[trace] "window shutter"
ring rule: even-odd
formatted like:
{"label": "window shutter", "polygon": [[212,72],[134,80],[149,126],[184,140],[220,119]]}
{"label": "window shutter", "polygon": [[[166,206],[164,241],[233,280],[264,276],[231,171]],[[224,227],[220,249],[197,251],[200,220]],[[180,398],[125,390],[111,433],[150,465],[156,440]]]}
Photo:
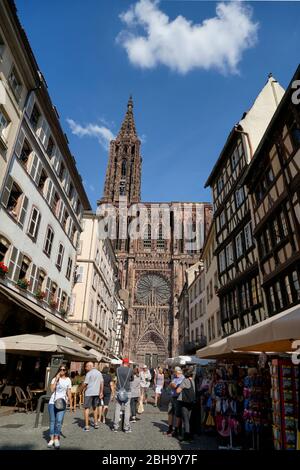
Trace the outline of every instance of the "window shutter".
{"label": "window shutter", "polygon": [[59,170],[62,157],[60,151],[57,149],[56,155],[55,168],[56,174],[57,172],[57,175]]}
{"label": "window shutter", "polygon": [[53,185],[52,181],[49,178],[48,183],[47,191],[46,195],[46,199],[49,204],[51,204],[52,195],[54,186]]}
{"label": "window shutter", "polygon": [[70,183],[70,175],[66,173],[65,176],[64,185],[66,193],[68,194]]}
{"label": "window shutter", "polygon": [[38,157],[37,157],[36,153],[33,153],[31,167],[30,171],[30,175],[33,180],[35,180],[38,166],[40,162]]}
{"label": "window shutter", "polygon": [[59,221],[61,221],[63,212],[64,212],[64,207],[65,207],[63,202],[64,201],[60,200],[59,208],[57,216]]}
{"label": "window shutter", "polygon": [[14,182],[12,177],[9,175],[6,181],[6,182],[2,195],[2,204],[6,207],[7,207],[11,191],[12,187]]}
{"label": "window shutter", "polygon": [[67,230],[68,237],[70,237],[72,232],[73,220],[72,222],[71,217],[69,217],[69,221],[68,225]]}
{"label": "window shutter", "polygon": [[48,124],[45,118],[43,117],[41,121],[41,124],[39,132],[39,137],[44,147],[45,147],[49,137],[50,131]]}
{"label": "window shutter", "polygon": [[60,287],[58,290],[57,298],[58,310],[60,310],[61,306],[61,302],[62,290]]}
{"label": "window shutter", "polygon": [[13,247],[12,250],[9,263],[9,264],[8,276],[11,280],[13,276],[13,273],[15,266],[18,253],[18,249],[15,247]]}
{"label": "window shutter", "polygon": [[38,185],[41,175],[43,167],[42,162],[39,160],[37,168],[36,174],[34,179],[36,184]]}
{"label": "window shutter", "polygon": [[26,113],[29,118],[31,117],[32,112],[35,101],[35,97],[34,92],[31,92],[31,93],[28,100],[26,108]]}
{"label": "window shutter", "polygon": [[23,259],[23,255],[20,251],[18,254],[18,257],[16,259],[15,270],[12,279],[16,282],[18,281],[20,273],[22,261]]}
{"label": "window shutter", "polygon": [[36,240],[38,233],[39,227],[41,219],[41,215],[39,211],[38,215],[38,219],[37,220],[35,232],[34,237]]}
{"label": "window shutter", "polygon": [[28,205],[28,199],[24,194],[23,199],[22,207],[20,212],[19,221],[20,225],[23,227],[27,211]]}
{"label": "window shutter", "polygon": [[36,284],[37,270],[37,266],[34,264],[32,264],[32,267],[30,275],[30,291],[34,293],[36,290]]}
{"label": "window shutter", "polygon": [[50,293],[51,283],[51,279],[48,277],[46,282],[46,286],[45,290],[46,294],[45,301],[48,302],[49,302]]}
{"label": "window shutter", "polygon": [[25,133],[23,129],[20,129],[19,135],[15,146],[15,154],[16,154],[19,159],[20,157],[23,146],[25,137]]}

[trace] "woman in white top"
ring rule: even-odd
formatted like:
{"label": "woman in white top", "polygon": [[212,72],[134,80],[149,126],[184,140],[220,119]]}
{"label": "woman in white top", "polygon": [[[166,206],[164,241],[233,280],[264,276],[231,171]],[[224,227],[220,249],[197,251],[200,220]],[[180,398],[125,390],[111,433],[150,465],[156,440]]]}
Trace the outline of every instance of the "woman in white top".
{"label": "woman in white top", "polygon": [[155,401],[154,405],[155,407],[159,405],[159,403],[162,391],[164,384],[164,375],[162,367],[159,367],[155,374],[154,380],[155,390]]}
{"label": "woman in white top", "polygon": [[[51,390],[52,394],[50,398],[48,406],[50,421],[50,440],[48,443],[48,447],[60,448],[60,440],[61,428],[64,416],[66,409],[66,405],[68,401],[71,403],[71,388],[72,386],[70,378],[68,377],[68,373],[67,369],[65,365],[61,365],[56,376],[52,379],[51,384]],[[55,405],[55,401],[59,399],[65,400],[65,405],[64,409],[57,409]]]}

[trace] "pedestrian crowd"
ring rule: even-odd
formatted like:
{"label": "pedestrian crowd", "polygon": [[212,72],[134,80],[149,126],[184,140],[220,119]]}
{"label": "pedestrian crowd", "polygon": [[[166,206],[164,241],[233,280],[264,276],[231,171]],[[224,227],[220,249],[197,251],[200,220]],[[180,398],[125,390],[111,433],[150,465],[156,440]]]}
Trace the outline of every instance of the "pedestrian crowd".
{"label": "pedestrian crowd", "polygon": [[[79,386],[84,395],[84,432],[90,432],[90,423],[95,429],[99,428],[100,423],[106,423],[107,415],[110,404],[115,403],[114,416],[111,428],[113,432],[123,431],[127,434],[132,432],[132,423],[137,422],[137,414],[141,415],[149,401],[150,389],[154,390],[154,401],[153,406],[159,408],[161,404],[161,397],[164,390],[169,398],[168,409],[168,428],[164,434],[169,437],[173,437],[189,443],[192,439],[190,428],[191,412],[196,399],[194,376],[194,371],[192,367],[185,368],[175,367],[172,371],[159,367],[155,369],[149,369],[145,364],[141,368],[135,365],[132,369],[128,358],[124,358],[121,365],[114,371],[105,366],[101,373],[92,362],[86,363],[85,368],[86,374],[83,382]],[[64,416],[67,408],[67,404],[71,405],[72,398],[71,391],[72,385],[79,383],[79,376],[73,373],[73,384],[69,377],[67,367],[62,365],[51,382],[51,395],[48,406],[50,421],[50,439],[47,446],[59,449],[61,430]],[[94,418],[90,420],[91,410]]]}

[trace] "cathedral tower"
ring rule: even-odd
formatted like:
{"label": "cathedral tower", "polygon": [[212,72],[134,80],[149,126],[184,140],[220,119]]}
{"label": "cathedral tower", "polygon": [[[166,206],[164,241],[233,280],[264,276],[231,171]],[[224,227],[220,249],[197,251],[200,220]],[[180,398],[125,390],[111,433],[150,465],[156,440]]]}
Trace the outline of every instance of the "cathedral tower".
{"label": "cathedral tower", "polygon": [[141,143],[137,135],[134,119],[133,110],[133,101],[131,95],[127,105],[127,111],[120,130],[115,140],[111,140],[110,147],[109,161],[107,168],[103,197],[102,202],[118,203],[120,197],[126,196],[128,204],[140,202],[141,192],[141,167],[142,159],[140,155],[140,147]]}

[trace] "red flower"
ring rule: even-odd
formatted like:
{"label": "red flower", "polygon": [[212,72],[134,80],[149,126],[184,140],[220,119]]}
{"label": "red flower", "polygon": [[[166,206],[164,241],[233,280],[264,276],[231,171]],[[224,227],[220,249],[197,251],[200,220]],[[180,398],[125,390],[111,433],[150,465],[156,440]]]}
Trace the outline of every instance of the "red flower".
{"label": "red flower", "polygon": [[8,267],[2,262],[0,262],[0,271],[4,272],[2,273],[7,273],[8,271]]}

